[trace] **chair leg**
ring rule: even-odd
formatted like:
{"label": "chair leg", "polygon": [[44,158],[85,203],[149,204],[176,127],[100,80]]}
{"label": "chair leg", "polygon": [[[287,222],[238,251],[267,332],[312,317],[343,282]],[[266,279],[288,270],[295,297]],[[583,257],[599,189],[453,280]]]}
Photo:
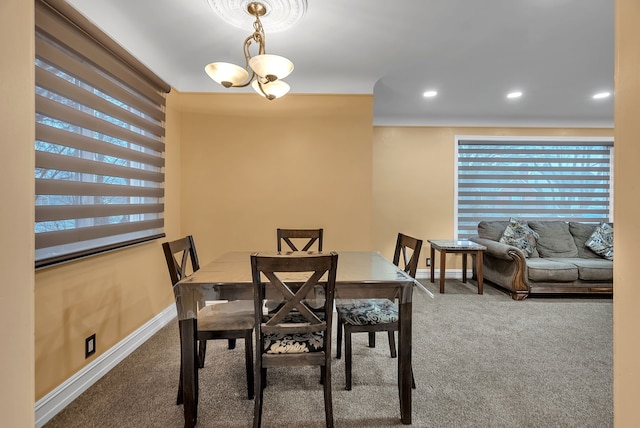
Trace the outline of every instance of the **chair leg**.
{"label": "chair leg", "polygon": [[[180,348],[180,365],[179,382],[177,395],[176,400],[176,405],[182,405],[183,403],[183,372],[182,367],[183,369],[182,362],[182,345]],[[182,331],[179,327],[179,331],[180,343],[182,343]]]}
{"label": "chair leg", "polygon": [[391,358],[396,358],[397,356],[395,340],[394,331],[389,329],[388,333],[388,337],[390,350]]}
{"label": "chair leg", "polygon": [[179,380],[178,391],[176,401],[176,405],[182,405],[184,401],[183,400],[183,382],[182,363],[182,359],[181,357],[180,371]]}
{"label": "chair leg", "polygon": [[[196,367],[194,371],[194,378],[196,387],[194,397],[194,403],[199,403],[199,374],[200,370],[197,367],[199,363],[199,359],[197,355],[193,355],[193,366]],[[199,406],[195,405],[193,411],[193,420],[195,424],[198,416],[198,407]],[[195,318],[193,321],[194,325],[194,330],[197,331],[197,326]],[[197,343],[195,340],[194,347],[195,347]]]}
{"label": "chair leg", "polygon": [[207,341],[205,340],[201,340],[199,341],[198,362],[198,368],[202,368],[204,367],[206,352],[206,345]]}
{"label": "chair leg", "polygon": [[344,327],[342,322],[338,316],[337,329],[336,351],[336,359],[341,359],[342,343],[342,336]]}
{"label": "chair leg", "polygon": [[228,339],[228,349],[230,350],[235,349],[236,345],[236,339]]}
{"label": "chair leg", "polygon": [[371,348],[375,348],[375,332],[369,332],[368,334],[369,340],[369,345],[367,345]]}
{"label": "chair leg", "polygon": [[325,366],[321,367],[324,378],[324,383],[323,381],[324,388],[325,412],[326,428],[334,428],[333,413],[332,401],[331,378],[331,368],[330,366],[331,362],[327,361]]}
{"label": "chair leg", "polygon": [[352,349],[351,332],[349,329],[345,329],[345,377],[346,383],[345,390],[352,390]]}
{"label": "chair leg", "polygon": [[262,367],[261,372],[262,389],[266,388],[267,384],[267,369]]}
{"label": "chair leg", "polygon": [[245,333],[244,342],[245,340],[245,360],[247,383],[248,399],[253,399],[255,394],[254,391],[254,385],[253,362],[253,343],[252,330]]}
{"label": "chair leg", "polygon": [[[263,377],[261,376],[256,376],[255,380],[255,384],[256,392],[254,402],[254,411],[253,428],[261,428],[262,407],[263,397],[264,385],[262,381]],[[266,374],[265,368],[259,368],[260,374]]]}

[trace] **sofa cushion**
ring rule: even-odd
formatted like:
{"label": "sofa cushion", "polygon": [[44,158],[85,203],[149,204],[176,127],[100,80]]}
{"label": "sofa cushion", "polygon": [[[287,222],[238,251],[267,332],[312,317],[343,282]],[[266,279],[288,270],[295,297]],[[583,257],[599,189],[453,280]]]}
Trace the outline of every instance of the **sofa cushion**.
{"label": "sofa cushion", "polygon": [[578,251],[573,237],[569,231],[569,227],[568,223],[561,221],[529,221],[529,227],[539,234],[536,247],[540,257],[578,257]]}
{"label": "sofa cushion", "polygon": [[601,223],[587,241],[585,245],[597,254],[609,260],[613,260],[613,227],[606,223]]}
{"label": "sofa cushion", "polygon": [[564,263],[570,263],[576,266],[578,270],[578,279],[585,281],[613,281],[613,262],[599,257],[595,259],[593,258],[584,259],[586,258],[568,258],[544,259]]}
{"label": "sofa cushion", "polygon": [[589,223],[569,222],[569,230],[574,239],[578,252],[578,257],[583,258],[593,258],[600,259],[601,257],[586,246],[586,242],[599,225],[595,223]]}
{"label": "sofa cushion", "polygon": [[477,228],[478,232],[478,236],[481,238],[488,239],[498,242],[499,240],[508,224],[509,224],[509,221],[480,221]]}
{"label": "sofa cushion", "polygon": [[526,257],[532,256],[536,247],[536,241],[539,237],[537,233],[530,228],[525,221],[514,218],[511,218],[502,235],[499,240],[499,242],[514,246],[524,251]]}
{"label": "sofa cushion", "polygon": [[535,282],[575,282],[578,278],[578,267],[574,264],[562,261],[563,260],[550,260],[543,258],[533,258],[527,260],[528,280]]}

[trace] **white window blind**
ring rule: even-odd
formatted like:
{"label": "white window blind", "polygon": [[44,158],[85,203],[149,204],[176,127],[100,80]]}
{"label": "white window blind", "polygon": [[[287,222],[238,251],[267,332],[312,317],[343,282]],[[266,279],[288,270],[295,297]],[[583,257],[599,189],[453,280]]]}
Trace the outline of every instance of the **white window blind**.
{"label": "white window blind", "polygon": [[611,158],[613,141],[588,139],[522,140],[517,139],[475,140],[460,138],[458,142],[457,185],[457,233],[461,240],[477,234],[477,224],[482,220],[508,220],[511,216],[529,220],[551,220],[594,222],[606,222],[610,220]]}
{"label": "white window blind", "polygon": [[35,4],[36,82],[35,232],[36,268],[102,252],[164,236],[163,228],[164,194],[164,127],[165,93],[171,89],[63,1],[59,0],[37,0]]}

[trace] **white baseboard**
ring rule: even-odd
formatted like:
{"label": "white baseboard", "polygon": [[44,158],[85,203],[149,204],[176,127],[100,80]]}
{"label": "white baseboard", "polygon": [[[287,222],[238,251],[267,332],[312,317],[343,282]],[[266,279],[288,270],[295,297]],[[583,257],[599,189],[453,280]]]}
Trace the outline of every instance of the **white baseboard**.
{"label": "white baseboard", "polygon": [[145,324],[104,353],[35,403],[35,428],[40,428],[81,394],[96,382],[158,331],[176,317],[176,306],[172,304]]}
{"label": "white baseboard", "polygon": [[[418,269],[416,272],[416,279],[429,279],[430,277],[430,269]],[[436,274],[438,273],[436,270]]]}

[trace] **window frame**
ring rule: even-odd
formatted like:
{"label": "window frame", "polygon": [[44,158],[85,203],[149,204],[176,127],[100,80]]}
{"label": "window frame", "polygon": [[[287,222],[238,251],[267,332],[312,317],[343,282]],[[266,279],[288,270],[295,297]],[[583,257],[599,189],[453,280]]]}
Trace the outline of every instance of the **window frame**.
{"label": "window frame", "polygon": [[[454,239],[466,239],[460,236],[459,213],[459,180],[460,176],[459,167],[459,148],[462,141],[475,142],[497,142],[503,144],[508,142],[521,143],[524,147],[529,142],[543,142],[546,144],[557,142],[564,146],[571,145],[570,143],[576,143],[575,146],[579,146],[581,142],[590,145],[601,143],[606,146],[610,146],[609,161],[608,215],[606,221],[611,222],[613,218],[614,198],[614,137],[598,137],[591,136],[587,137],[575,136],[502,136],[480,135],[454,135],[454,199],[453,203],[454,225]],[[585,218],[575,217],[575,221],[589,221]],[[509,221],[508,217],[494,219]],[[513,216],[527,219],[527,214],[520,216]]]}

